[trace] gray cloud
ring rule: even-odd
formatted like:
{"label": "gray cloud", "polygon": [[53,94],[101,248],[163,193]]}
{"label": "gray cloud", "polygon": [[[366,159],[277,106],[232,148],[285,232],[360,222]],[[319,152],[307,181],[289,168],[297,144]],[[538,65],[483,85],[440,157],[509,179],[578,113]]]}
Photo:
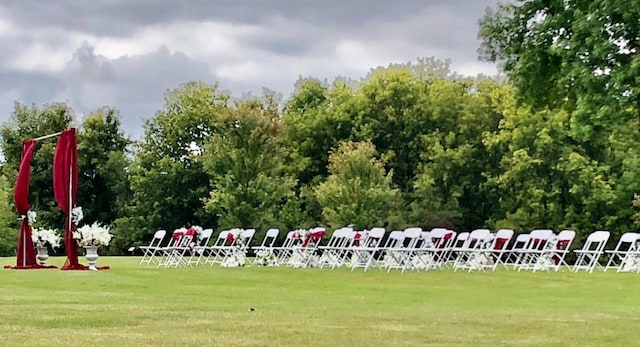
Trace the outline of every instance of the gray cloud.
{"label": "gray cloud", "polygon": [[477,22],[487,6],[494,6],[497,0],[454,0],[444,1],[328,0],[324,1],[256,0],[193,0],[182,2],[171,0],[99,0],[88,2],[81,0],[61,0],[53,2],[34,0],[8,0],[0,3],[0,122],[7,120],[15,100],[25,103],[46,103],[67,100],[80,115],[104,105],[114,106],[121,111],[126,132],[135,137],[140,137],[142,119],[152,116],[162,105],[164,91],[192,79],[215,83],[239,96],[244,92],[259,94],[264,86],[289,96],[299,75],[331,80],[337,76],[359,78],[378,65],[411,61],[423,55],[452,60],[453,68],[476,66]]}

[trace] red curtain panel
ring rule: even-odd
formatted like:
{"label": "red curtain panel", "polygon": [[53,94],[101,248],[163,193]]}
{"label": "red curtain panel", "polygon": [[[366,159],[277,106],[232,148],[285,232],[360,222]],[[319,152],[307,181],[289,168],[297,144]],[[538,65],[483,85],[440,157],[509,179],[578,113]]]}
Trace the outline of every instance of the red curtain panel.
{"label": "red curtain panel", "polygon": [[77,190],[78,173],[77,156],[77,142],[75,129],[71,128],[62,132],[57,143],[54,156],[53,169],[53,183],[55,200],[60,208],[66,216],[64,228],[64,239],[67,258],[62,270],[84,270],[89,267],[78,263],[78,247],[72,236],[77,227],[71,220],[71,210],[75,205]]}
{"label": "red curtain panel", "polygon": [[[14,200],[18,215],[26,216],[30,208],[28,200],[29,193],[30,173],[30,166],[36,143],[32,140],[25,140],[23,143],[22,154],[14,195]],[[16,266],[8,266],[9,268],[22,269],[38,268],[40,267],[37,263],[33,244],[31,237],[32,229],[28,222],[27,218],[23,218],[20,224],[19,238],[18,242],[16,262]]]}

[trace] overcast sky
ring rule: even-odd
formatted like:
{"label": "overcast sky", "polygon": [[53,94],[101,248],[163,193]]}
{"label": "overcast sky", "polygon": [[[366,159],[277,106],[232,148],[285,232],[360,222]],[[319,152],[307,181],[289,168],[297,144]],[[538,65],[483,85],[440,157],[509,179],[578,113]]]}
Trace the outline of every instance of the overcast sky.
{"label": "overcast sky", "polygon": [[236,97],[247,91],[259,96],[263,86],[279,92],[288,98],[299,76],[333,80],[336,75],[360,79],[372,68],[434,56],[439,59],[451,59],[452,69],[462,75],[496,74],[495,66],[477,61],[477,22],[488,6],[495,6],[497,0],[256,0],[62,0],[52,1],[30,0],[3,0],[0,4],[0,122],[6,121],[11,113],[14,101],[41,104],[68,100],[79,117],[103,105],[113,106],[120,110],[125,132],[135,139],[142,133],[142,120],[151,117],[163,105],[163,92],[187,81],[196,80],[219,84],[221,89],[228,90]]}

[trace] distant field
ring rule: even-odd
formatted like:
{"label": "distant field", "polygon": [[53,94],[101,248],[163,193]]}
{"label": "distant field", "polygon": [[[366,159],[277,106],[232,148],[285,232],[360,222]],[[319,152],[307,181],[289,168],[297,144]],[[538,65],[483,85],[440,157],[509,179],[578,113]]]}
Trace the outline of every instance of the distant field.
{"label": "distant field", "polygon": [[[5,346],[426,346],[493,346],[497,345],[530,346],[629,346],[638,344],[637,330],[640,325],[640,275],[609,273],[538,273],[503,271],[492,273],[455,273],[450,270],[400,274],[396,272],[300,269],[255,267],[228,269],[205,267],[169,269],[146,268],[137,265],[139,258],[125,257],[101,257],[97,265],[111,265],[109,271],[0,270],[0,345]],[[2,265],[15,263],[15,258],[0,258]],[[61,265],[64,258],[52,258],[52,264]]]}

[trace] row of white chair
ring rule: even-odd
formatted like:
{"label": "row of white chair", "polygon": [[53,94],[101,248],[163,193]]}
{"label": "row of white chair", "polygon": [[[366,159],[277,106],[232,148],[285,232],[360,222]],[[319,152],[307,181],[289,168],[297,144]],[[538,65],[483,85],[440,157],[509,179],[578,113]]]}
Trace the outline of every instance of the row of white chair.
{"label": "row of white chair", "polygon": [[195,266],[203,264],[213,265],[218,264],[224,267],[238,266],[235,264],[244,264],[247,251],[255,233],[255,229],[234,229],[221,231],[213,244],[209,245],[214,229],[205,229],[199,230],[195,228],[186,229],[182,228],[173,232],[166,245],[161,245],[167,233],[166,230],[158,230],[149,245],[140,247],[143,253],[140,264],[153,265],[161,267]]}
{"label": "row of white chair", "polygon": [[[255,254],[252,265],[332,268],[349,267],[352,271],[361,267],[366,271],[373,268],[392,270],[427,270],[451,267],[454,271],[495,270],[500,267],[507,269],[540,271],[545,270],[559,271],[563,266],[575,272],[582,270],[592,273],[594,269],[640,272],[640,251],[637,246],[640,235],[636,233],[625,233],[614,250],[604,250],[611,233],[607,231],[597,231],[590,234],[581,249],[574,250],[577,259],[573,265],[569,265],[566,259],[576,235],[575,231],[563,230],[556,235],[551,229],[539,229],[514,237],[514,230],[501,229],[493,233],[486,228],[460,233],[444,228],[437,228],[427,231],[415,227],[387,234],[384,228],[356,231],[349,227],[335,229],[325,245],[320,244],[326,230],[320,227],[309,230],[297,230],[289,232],[280,246],[276,245],[279,234],[279,229],[268,229],[259,247],[249,247],[256,229],[233,229],[220,232],[213,245],[208,245],[213,232],[210,228],[197,233],[176,230],[166,246],[160,245],[166,234],[165,230],[159,230],[149,245],[140,247],[143,251],[142,264],[170,267],[220,264],[224,267],[247,265],[246,255],[251,248]],[[600,264],[600,257],[606,254],[610,257],[605,267]]]}

